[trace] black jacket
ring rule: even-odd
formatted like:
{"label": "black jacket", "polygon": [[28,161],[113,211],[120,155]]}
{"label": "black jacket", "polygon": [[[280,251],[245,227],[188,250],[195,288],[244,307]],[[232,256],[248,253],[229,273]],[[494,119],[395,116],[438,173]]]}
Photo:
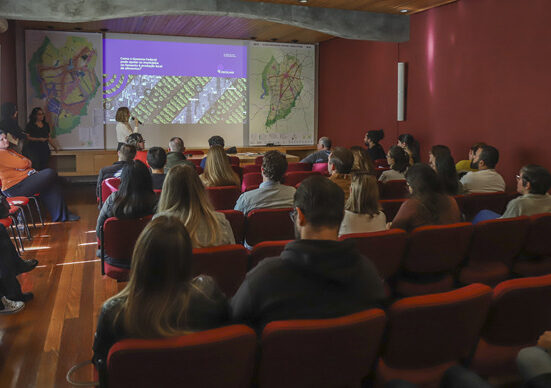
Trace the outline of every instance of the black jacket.
{"label": "black jacket", "polygon": [[382,146],[378,143],[373,147],[371,148],[367,148],[367,151],[371,160],[374,161],[380,159],[386,159],[386,154]]}
{"label": "black jacket", "polygon": [[327,318],[346,315],[373,307],[384,300],[384,290],[382,281],[371,261],[360,255],[356,249],[353,241],[307,240],[297,240],[287,244],[280,257],[266,259],[247,274],[246,278],[231,301],[232,317],[234,321],[246,323],[260,332],[268,322],[279,320]]}

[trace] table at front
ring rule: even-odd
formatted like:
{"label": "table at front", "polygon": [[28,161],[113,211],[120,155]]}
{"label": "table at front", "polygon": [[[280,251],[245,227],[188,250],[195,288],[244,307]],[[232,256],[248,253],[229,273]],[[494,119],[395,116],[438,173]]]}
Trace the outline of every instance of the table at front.
{"label": "table at front", "polygon": [[[254,164],[257,157],[264,155],[259,153],[258,154],[244,153],[238,153],[234,154],[228,154],[228,156],[237,156],[240,160],[240,165]],[[286,154],[286,156],[288,163],[295,163],[300,161],[299,157],[294,155]],[[203,154],[204,155],[194,155],[188,156],[188,159],[202,159],[207,155]]]}

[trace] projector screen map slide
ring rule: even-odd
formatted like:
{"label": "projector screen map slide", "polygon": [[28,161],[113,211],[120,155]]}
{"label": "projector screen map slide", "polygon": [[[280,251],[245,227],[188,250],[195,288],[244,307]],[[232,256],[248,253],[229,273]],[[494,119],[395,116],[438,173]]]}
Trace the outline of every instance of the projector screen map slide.
{"label": "projector screen map slide", "polygon": [[312,144],[314,140],[314,109],[315,87],[315,47],[311,45],[302,45],[292,44],[288,45],[254,42],[250,47],[249,74],[249,83],[250,87],[249,106],[250,117],[249,140],[250,145],[263,145],[268,143],[281,144]]}
{"label": "projector screen map slide", "polygon": [[243,124],[246,120],[246,108],[245,104],[247,91],[246,68],[247,48],[243,45],[226,45],[167,41],[111,39],[107,37],[104,41],[104,65],[103,94],[105,102],[106,123],[114,122],[117,108],[126,105],[133,115],[145,124]]}

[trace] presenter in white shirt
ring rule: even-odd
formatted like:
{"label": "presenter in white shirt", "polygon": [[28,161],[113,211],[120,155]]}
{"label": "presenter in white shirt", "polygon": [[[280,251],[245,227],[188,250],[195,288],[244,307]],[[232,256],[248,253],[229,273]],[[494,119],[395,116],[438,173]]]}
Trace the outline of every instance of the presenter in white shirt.
{"label": "presenter in white shirt", "polygon": [[133,119],[134,123],[134,127],[133,129],[129,123],[130,117],[130,112],[128,107],[119,107],[116,113],[116,131],[117,139],[118,143],[117,150],[118,151],[122,145],[126,143],[126,139],[130,134],[138,132],[138,119],[136,118]]}

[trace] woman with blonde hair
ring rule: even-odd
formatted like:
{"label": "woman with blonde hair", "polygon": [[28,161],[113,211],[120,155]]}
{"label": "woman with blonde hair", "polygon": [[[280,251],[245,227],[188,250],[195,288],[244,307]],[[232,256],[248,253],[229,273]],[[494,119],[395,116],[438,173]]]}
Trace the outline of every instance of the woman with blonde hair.
{"label": "woman with blonde hair", "polygon": [[371,174],[375,174],[376,173],[374,164],[369,155],[367,150],[359,146],[353,146],[349,148],[352,152],[354,157],[354,161],[351,173],[356,172],[367,172]]}
{"label": "woman with blonde hair", "polygon": [[139,122],[137,118],[133,118],[134,124],[134,130],[129,123],[131,116],[130,112],[128,107],[119,107],[116,113],[115,119],[117,123],[116,124],[116,132],[118,145],[117,150],[118,151],[122,145],[126,143],[126,139],[130,134],[138,132],[138,122]]}
{"label": "woman with blonde hair", "polygon": [[158,217],[149,223],[139,237],[134,248],[129,281],[124,289],[104,303],[98,321],[93,347],[94,354],[93,361],[100,372],[100,380],[104,375],[108,352],[112,345],[123,338],[158,338],[182,335],[195,331],[210,329],[225,324],[228,320],[228,302],[212,278],[202,275],[192,279],[191,261],[192,257],[192,248],[190,238],[183,223],[176,217]]}
{"label": "woman with blonde hair", "polygon": [[180,218],[184,223],[190,236],[193,248],[209,247],[230,244],[234,244],[235,240],[231,226],[223,214],[215,211],[207,196],[205,189],[194,168],[187,165],[176,165],[169,170],[164,182],[158,206],[158,213],[155,217],[162,215],[171,215]]}
{"label": "woman with blonde hair", "polygon": [[364,233],[378,231],[386,229],[386,216],[381,210],[379,202],[379,190],[376,177],[365,172],[361,172],[352,175],[352,180],[350,188],[350,195],[345,205],[345,214],[339,230],[339,236],[354,233]]}
{"label": "woman with blonde hair", "polygon": [[232,168],[224,149],[220,146],[212,146],[209,151],[206,159],[205,170],[200,176],[201,180],[206,187],[229,186],[240,186],[241,182],[239,177]]}

